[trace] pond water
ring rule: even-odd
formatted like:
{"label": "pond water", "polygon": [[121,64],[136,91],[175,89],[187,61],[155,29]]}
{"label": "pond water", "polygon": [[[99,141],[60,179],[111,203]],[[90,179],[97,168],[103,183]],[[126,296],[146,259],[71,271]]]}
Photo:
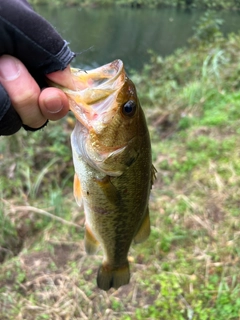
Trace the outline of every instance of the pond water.
{"label": "pond water", "polygon": [[[193,27],[203,12],[171,9],[163,9],[159,10],[143,9],[119,8],[95,9],[83,9],[76,7],[70,7],[64,8],[48,6],[36,6],[35,10],[53,24],[61,35],[70,43],[71,49],[79,54],[74,60],[72,64],[80,68],[92,68],[112,61],[118,58],[123,60],[127,70],[134,69],[138,70],[142,68],[143,64],[149,61],[149,57],[148,50],[151,49],[163,57],[172,53],[178,48],[187,45],[187,40],[193,33]],[[233,31],[236,32],[240,29],[240,14],[236,12],[219,12],[219,17],[224,18],[223,30],[225,34]]]}

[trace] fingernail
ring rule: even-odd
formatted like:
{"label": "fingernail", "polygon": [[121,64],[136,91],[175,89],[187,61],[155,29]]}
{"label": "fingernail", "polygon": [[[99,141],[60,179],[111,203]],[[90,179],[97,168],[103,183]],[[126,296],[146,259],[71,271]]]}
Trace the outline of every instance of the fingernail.
{"label": "fingernail", "polygon": [[8,56],[2,56],[0,59],[0,77],[4,80],[9,81],[14,80],[18,78],[20,74],[20,69],[18,64],[15,58]]}
{"label": "fingernail", "polygon": [[46,98],[44,102],[46,109],[51,113],[57,113],[61,111],[63,107],[62,100],[58,97],[54,97],[56,96],[52,97],[50,96]]}

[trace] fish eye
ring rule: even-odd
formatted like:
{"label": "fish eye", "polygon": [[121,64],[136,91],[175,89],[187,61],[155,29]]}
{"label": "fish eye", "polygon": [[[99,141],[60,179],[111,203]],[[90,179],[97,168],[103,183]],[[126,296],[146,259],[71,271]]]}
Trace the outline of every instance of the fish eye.
{"label": "fish eye", "polygon": [[124,105],[123,103],[122,109],[122,113],[126,116],[131,117],[135,114],[137,106],[135,101],[131,100],[127,101]]}

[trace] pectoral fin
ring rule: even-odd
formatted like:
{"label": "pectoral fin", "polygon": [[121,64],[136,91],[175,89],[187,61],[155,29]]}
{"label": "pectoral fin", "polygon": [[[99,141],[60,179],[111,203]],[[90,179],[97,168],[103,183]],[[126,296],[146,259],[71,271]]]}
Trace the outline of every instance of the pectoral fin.
{"label": "pectoral fin", "polygon": [[85,249],[87,254],[91,255],[95,254],[98,248],[99,244],[99,243],[94,236],[92,232],[88,226],[87,224],[85,227],[85,230],[84,243]]}
{"label": "pectoral fin", "polygon": [[106,175],[104,178],[100,179],[95,178],[96,183],[100,186],[102,191],[107,199],[112,203],[116,204],[121,203],[121,197],[120,193],[114,185],[112,184],[110,176]]}
{"label": "pectoral fin", "polygon": [[142,223],[140,226],[138,231],[134,238],[134,243],[140,243],[145,241],[148,237],[150,233],[150,223],[149,210],[147,207],[147,211]]}
{"label": "pectoral fin", "polygon": [[75,172],[74,179],[74,184],[73,188],[74,190],[74,196],[76,201],[79,206],[80,207],[82,208],[83,207],[82,200],[82,195],[81,184],[79,179],[76,173]]}

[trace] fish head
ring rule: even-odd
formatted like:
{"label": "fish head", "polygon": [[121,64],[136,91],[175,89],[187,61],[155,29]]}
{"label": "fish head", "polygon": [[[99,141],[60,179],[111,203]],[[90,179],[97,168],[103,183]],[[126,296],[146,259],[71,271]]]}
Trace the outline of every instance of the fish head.
{"label": "fish head", "polygon": [[72,145],[78,155],[84,156],[88,162],[90,164],[104,173],[117,176],[121,174],[128,164],[135,160],[138,154],[137,144],[140,140],[142,119],[144,121],[135,86],[132,81],[128,78],[121,60],[116,61],[86,72],[76,69],[71,69],[75,90],[64,90],[69,98],[70,108],[77,120],[75,129],[72,134]]}

